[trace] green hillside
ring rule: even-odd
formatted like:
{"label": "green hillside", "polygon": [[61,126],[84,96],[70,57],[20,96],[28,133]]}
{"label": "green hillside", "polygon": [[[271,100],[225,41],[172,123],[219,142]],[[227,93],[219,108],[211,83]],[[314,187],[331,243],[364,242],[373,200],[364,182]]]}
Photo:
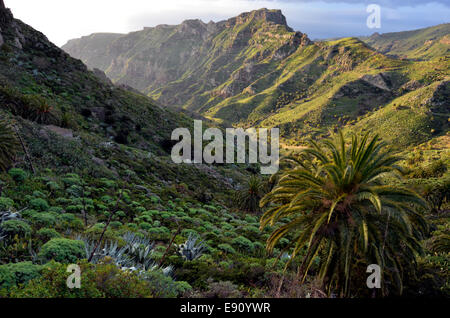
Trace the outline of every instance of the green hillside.
{"label": "green hillside", "polygon": [[[222,22],[206,24],[198,20],[187,21],[177,26],[163,25],[128,34],[111,41],[104,59],[96,67],[102,68],[113,81],[129,85],[141,91],[164,105],[180,107],[227,125],[280,127],[286,144],[299,144],[309,135],[323,136],[331,129],[353,124],[365,117],[371,116],[381,108],[387,107],[397,99],[416,89],[428,87],[431,91],[439,82],[448,87],[449,64],[448,45],[445,40],[448,33],[448,24],[422,30],[376,36],[363,40],[349,38],[323,42],[312,42],[304,34],[292,31],[280,11],[261,9]],[[415,96],[420,99],[424,115],[434,135],[447,132],[448,124],[444,118],[449,112],[448,108],[441,109],[442,117],[432,115],[427,96]],[[88,64],[100,57],[96,51],[81,50],[87,40],[73,40],[63,48],[73,56],[82,58]],[[396,58],[393,54],[408,52],[411,58],[421,56],[428,61],[412,61]],[[404,143],[408,145],[427,140],[433,136],[429,133],[420,135],[425,139],[416,140],[412,137]],[[426,50],[420,43],[428,40]],[[403,129],[394,124],[391,129]]]}
{"label": "green hillside", "polygon": [[[88,67],[93,68],[106,69],[110,64],[113,57],[109,51],[109,45],[118,38],[122,36],[121,34],[105,33],[97,33],[89,36],[85,36],[80,39],[70,41],[64,46],[67,50],[72,52],[73,56],[76,56],[84,62]],[[91,61],[91,56],[95,57]]]}
{"label": "green hillside", "polygon": [[429,59],[441,56],[448,55],[450,51],[450,24],[449,23],[427,28],[411,31],[398,32],[381,34],[377,33],[367,38],[362,38],[366,43],[382,53],[404,58],[413,59]]}
{"label": "green hillside", "polygon": [[[0,298],[267,298],[448,297],[450,290],[448,264],[450,158],[448,128],[449,102],[449,57],[445,55],[422,61],[402,60],[379,53],[357,38],[312,43],[304,34],[290,29],[279,10],[256,10],[222,22],[206,24],[195,19],[176,26],[164,25],[125,35],[99,34],[72,41],[64,48],[84,60],[92,70],[48,41],[44,35],[14,17],[0,0]],[[208,118],[204,126],[232,125],[282,128],[283,154],[291,154],[291,161],[282,160],[280,173],[263,177],[258,164],[175,164],[170,157],[173,129],[193,126],[193,118]],[[367,289],[367,264],[381,265],[384,279],[380,290]],[[80,288],[70,288],[68,266],[78,264],[83,279]],[[377,131],[387,145],[376,139],[348,138],[351,132]],[[326,139],[340,128],[344,139]],[[303,153],[308,137],[316,138]]]}
{"label": "green hillside", "polygon": [[[191,128],[193,123],[192,119],[169,109],[155,105],[153,101],[140,93],[111,84],[108,80],[88,70],[82,62],[72,58],[47,40],[42,34],[18,20],[14,20],[10,12],[3,8],[1,24],[1,38],[3,42],[0,53],[0,117],[16,125],[25,141],[36,170],[43,167],[52,167],[53,173],[80,172],[87,173],[98,178],[104,177],[119,178],[129,170],[142,172],[141,179],[142,184],[152,183],[155,191],[159,192],[163,191],[168,182],[181,181],[192,183],[192,188],[201,193],[205,189],[224,189],[224,182],[231,186],[217,169],[221,170],[226,169],[216,167],[209,171],[201,171],[191,166],[173,164],[170,157],[171,133],[175,128],[184,127]],[[25,156],[20,156],[20,167],[29,168],[29,163]]]}

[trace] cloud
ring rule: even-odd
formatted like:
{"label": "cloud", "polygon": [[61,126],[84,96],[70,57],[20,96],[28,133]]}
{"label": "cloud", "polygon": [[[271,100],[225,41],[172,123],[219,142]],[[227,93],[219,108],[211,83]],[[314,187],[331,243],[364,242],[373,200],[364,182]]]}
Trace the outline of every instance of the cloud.
{"label": "cloud", "polygon": [[[37,1],[23,0],[4,0],[6,5],[11,8],[15,16],[47,35],[49,39],[59,45],[63,45],[67,40],[98,32],[107,32],[126,33],[161,24],[178,24],[187,19],[200,19],[205,22],[225,20],[241,13],[262,8],[281,9],[286,17],[289,25],[296,30],[307,33],[311,38],[325,38],[364,35],[377,31],[381,33],[408,30],[449,22],[450,10],[449,1],[438,0],[432,3],[426,0],[421,1],[355,0],[324,0],[320,1],[304,0],[147,0],[73,0],[41,0]],[[367,15],[366,4],[370,2],[382,4],[382,30],[367,29],[366,23]]]}
{"label": "cloud", "polygon": [[[450,7],[450,1],[446,0],[400,0],[402,1],[396,0],[364,0],[267,0],[275,3],[277,2],[282,3],[310,3],[314,2],[318,3],[322,2],[327,3],[334,3],[357,4],[380,4],[378,5],[391,8],[406,7],[415,7],[421,5],[425,5],[431,3],[436,3]],[[257,0],[240,0],[243,1],[259,1]]]}

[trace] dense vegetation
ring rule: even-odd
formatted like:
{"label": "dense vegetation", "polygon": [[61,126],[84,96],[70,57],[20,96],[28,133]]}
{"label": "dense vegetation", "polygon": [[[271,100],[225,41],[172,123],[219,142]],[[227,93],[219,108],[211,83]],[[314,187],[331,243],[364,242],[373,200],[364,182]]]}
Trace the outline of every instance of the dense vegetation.
{"label": "dense vegetation", "polygon": [[[445,115],[448,111],[448,86],[443,79],[447,64],[428,61],[436,69],[424,70],[422,66],[375,54],[381,67],[392,68],[398,63],[414,70],[424,85],[401,96],[352,125],[346,121],[330,119],[341,131],[334,139],[317,138],[332,135],[318,120],[302,138],[313,137],[308,148],[287,148],[280,172],[269,179],[261,176],[257,165],[175,165],[170,158],[170,132],[177,127],[192,127],[192,119],[171,110],[157,106],[153,100],[128,87],[114,85],[97,71],[93,72],[46,40],[44,36],[18,20],[0,6],[1,49],[0,60],[0,297],[339,297],[428,296],[449,297],[449,286],[449,146]],[[366,264],[379,264],[385,269],[382,290],[374,292],[366,287]],[[373,52],[356,39],[347,39],[323,45],[325,50],[348,46],[363,60]],[[66,284],[68,264],[78,264],[82,271],[81,288],[69,289]],[[283,24],[276,12],[267,16],[272,31]],[[281,99],[284,105],[302,95],[301,90],[294,89]],[[379,138],[372,134],[351,134],[374,126],[382,131]],[[320,46],[314,45],[303,49],[313,57]],[[322,81],[323,90],[333,89],[334,82]],[[261,12],[250,14],[249,28]],[[348,110],[353,112],[353,99],[347,98]],[[323,115],[334,117],[330,109],[324,109]],[[302,116],[295,116],[295,120],[306,125]]]}
{"label": "dense vegetation", "polygon": [[370,127],[387,141],[395,140],[399,148],[414,145],[440,135],[448,130],[448,103],[443,102],[449,98],[449,23],[422,30],[374,36],[368,39],[346,38],[336,40],[311,42],[306,35],[291,29],[280,11],[261,9],[222,22],[206,24],[197,20],[186,21],[177,26],[160,26],[124,35],[112,35],[98,34],[71,41],[62,48],[72,55],[81,59],[91,67],[100,68],[115,82],[132,86],[170,108],[176,106],[197,112],[220,123],[232,125],[267,127],[279,127],[285,145],[305,145],[311,135],[321,138],[327,136],[329,130],[344,126],[349,130],[360,131]]}

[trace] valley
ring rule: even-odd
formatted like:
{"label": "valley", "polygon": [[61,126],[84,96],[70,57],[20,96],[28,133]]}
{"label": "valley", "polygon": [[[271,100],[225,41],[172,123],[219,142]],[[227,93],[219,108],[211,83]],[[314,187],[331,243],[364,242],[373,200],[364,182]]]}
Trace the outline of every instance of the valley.
{"label": "valley", "polygon": [[[352,298],[415,297],[448,298],[450,290],[449,276],[450,102],[449,23],[421,30],[313,42],[307,35],[290,27],[281,10],[258,9],[220,22],[185,21],[178,25],[162,25],[127,34],[98,33],[69,41],[62,49],[50,42],[44,34],[14,17],[0,0],[0,298]],[[190,135],[195,135],[195,120],[202,120],[201,134],[208,128],[280,128],[280,172],[266,176],[260,163],[175,163],[171,155],[175,143],[171,134],[178,128],[185,128]],[[367,266],[376,263],[383,268],[382,288],[373,291],[366,286]],[[81,271],[81,288],[69,288],[66,284],[69,264]],[[186,301],[185,311],[207,310]]]}

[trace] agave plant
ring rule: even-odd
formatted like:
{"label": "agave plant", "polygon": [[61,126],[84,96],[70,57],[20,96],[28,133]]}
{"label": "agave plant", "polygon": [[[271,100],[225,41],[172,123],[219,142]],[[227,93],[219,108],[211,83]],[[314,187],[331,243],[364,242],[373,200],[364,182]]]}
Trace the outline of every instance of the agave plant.
{"label": "agave plant", "polygon": [[20,212],[4,211],[0,211],[0,241],[1,241],[7,237],[6,233],[3,231],[1,226],[3,222],[5,222],[11,220],[17,220],[21,219],[21,217]]}
{"label": "agave plant", "polygon": [[[117,241],[106,242],[102,248],[97,250],[94,254],[91,260],[92,263],[98,263],[106,257],[110,257],[117,266],[125,270],[140,270],[144,271],[151,270],[158,267],[153,259],[153,251],[155,244],[146,237],[140,237],[133,233],[127,233],[122,237],[126,243],[124,246],[120,247]],[[89,258],[96,246],[96,242],[91,241],[85,238],[80,237],[76,238],[85,242],[86,257]]]}
{"label": "agave plant", "polygon": [[126,247],[128,256],[134,264],[136,268],[140,268],[144,270],[147,270],[155,266],[155,263],[153,259],[153,251],[155,244],[151,242],[149,238],[145,237],[140,237],[133,233],[126,233],[123,238],[127,243]]}
{"label": "agave plant", "polygon": [[178,246],[178,251],[181,256],[185,259],[189,261],[192,261],[200,257],[205,252],[206,248],[206,247],[203,242],[201,242],[197,243],[198,238],[194,235],[190,234],[187,241],[185,243]]}
{"label": "agave plant", "polygon": [[277,227],[266,243],[269,251],[273,249],[280,239],[288,235],[291,239],[288,248],[292,248],[292,259],[302,251],[305,253],[299,271],[302,281],[306,278],[314,262],[320,260],[315,271],[323,282],[329,294],[336,292],[341,296],[351,296],[356,288],[354,279],[357,273],[365,272],[364,265],[377,264],[382,268],[383,282],[390,281],[402,291],[402,276],[406,267],[416,263],[416,255],[423,252],[420,242],[427,230],[426,222],[418,211],[419,208],[426,208],[426,203],[419,195],[407,188],[389,184],[382,177],[388,173],[393,176],[401,169],[395,164],[400,158],[393,154],[377,136],[372,138],[367,134],[360,140],[355,134],[348,145],[341,132],[336,139],[327,139],[319,143],[311,141],[310,148],[304,150],[304,154],[310,158],[309,163],[300,165],[285,172],[280,178],[276,187],[262,199],[261,206],[268,208],[261,220],[261,228],[271,225]]}
{"label": "agave plant", "polygon": [[12,165],[15,159],[16,154],[19,148],[19,142],[15,132],[11,126],[7,121],[3,119],[4,120],[0,120],[0,170],[5,171]]}
{"label": "agave plant", "polygon": [[[97,250],[94,254],[91,260],[92,263],[96,264],[103,260],[106,257],[110,257],[118,267],[122,267],[131,265],[131,261],[126,254],[127,247],[123,247],[119,248],[117,242],[106,242],[103,248]],[[89,258],[96,246],[96,241],[91,241],[85,238],[78,236],[77,239],[82,241],[85,243],[85,247],[86,257]]]}

